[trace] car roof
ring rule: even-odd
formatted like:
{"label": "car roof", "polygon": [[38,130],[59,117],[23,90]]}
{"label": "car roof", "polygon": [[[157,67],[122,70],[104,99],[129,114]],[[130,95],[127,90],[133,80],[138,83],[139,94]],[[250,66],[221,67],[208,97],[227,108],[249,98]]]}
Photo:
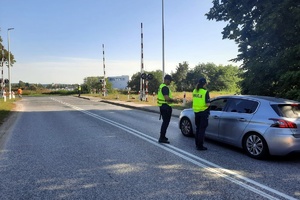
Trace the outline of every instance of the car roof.
{"label": "car roof", "polygon": [[280,98],[267,96],[251,95],[228,95],[224,96],[219,96],[212,99],[223,98],[237,98],[248,99],[262,101],[266,101],[272,104],[300,104],[300,102],[299,102],[292,100]]}

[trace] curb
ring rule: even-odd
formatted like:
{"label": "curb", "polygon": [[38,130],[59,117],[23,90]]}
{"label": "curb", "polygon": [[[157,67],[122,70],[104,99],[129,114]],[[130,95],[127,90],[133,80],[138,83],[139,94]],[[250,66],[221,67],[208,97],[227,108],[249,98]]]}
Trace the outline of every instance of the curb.
{"label": "curb", "polygon": [[84,99],[89,100],[90,100],[90,98],[78,96],[73,96],[76,97]]}
{"label": "curb", "polygon": [[151,112],[160,114],[158,113],[160,112],[153,110],[142,107],[140,107],[129,105],[123,104],[121,103],[113,102],[105,100],[100,100],[100,102],[111,104],[120,106],[129,108],[141,110]]}

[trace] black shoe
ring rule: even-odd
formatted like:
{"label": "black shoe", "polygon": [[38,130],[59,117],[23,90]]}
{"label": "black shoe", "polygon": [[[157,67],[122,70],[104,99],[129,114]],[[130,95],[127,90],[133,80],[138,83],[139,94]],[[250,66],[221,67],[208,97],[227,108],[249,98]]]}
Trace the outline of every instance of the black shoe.
{"label": "black shoe", "polygon": [[164,143],[169,144],[171,142],[167,141],[169,140],[165,138],[161,138],[157,141],[160,143]]}
{"label": "black shoe", "polygon": [[198,147],[195,149],[202,151],[207,150],[207,148],[203,146],[202,147]]}

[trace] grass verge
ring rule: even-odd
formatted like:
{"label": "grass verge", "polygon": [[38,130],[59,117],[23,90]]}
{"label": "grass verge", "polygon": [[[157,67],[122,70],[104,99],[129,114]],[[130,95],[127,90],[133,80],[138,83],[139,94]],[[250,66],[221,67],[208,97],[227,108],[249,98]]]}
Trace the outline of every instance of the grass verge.
{"label": "grass verge", "polygon": [[12,111],[15,106],[14,101],[15,103],[16,99],[7,99],[5,103],[3,99],[4,98],[0,98],[0,125],[2,125],[4,121],[9,115],[11,111]]}

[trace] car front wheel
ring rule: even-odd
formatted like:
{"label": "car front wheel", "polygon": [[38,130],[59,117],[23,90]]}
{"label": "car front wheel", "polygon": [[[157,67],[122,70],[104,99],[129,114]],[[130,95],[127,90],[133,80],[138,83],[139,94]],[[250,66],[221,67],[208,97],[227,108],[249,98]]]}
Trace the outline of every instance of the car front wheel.
{"label": "car front wheel", "polygon": [[192,124],[188,118],[182,118],[180,122],[180,128],[183,135],[189,137],[187,136],[191,136],[193,135]]}
{"label": "car front wheel", "polygon": [[250,133],[246,135],[243,141],[243,147],[246,152],[248,156],[253,157],[251,158],[261,159],[266,157],[268,153],[268,149],[267,144],[262,136],[256,133]]}

